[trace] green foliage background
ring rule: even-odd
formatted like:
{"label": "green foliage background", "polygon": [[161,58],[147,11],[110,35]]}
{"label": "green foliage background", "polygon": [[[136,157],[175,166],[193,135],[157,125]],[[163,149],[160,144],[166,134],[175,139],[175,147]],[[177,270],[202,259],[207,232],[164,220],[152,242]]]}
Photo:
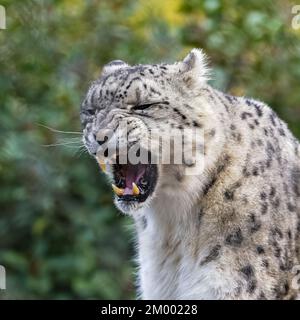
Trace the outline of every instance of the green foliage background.
{"label": "green foliage background", "polygon": [[75,142],[80,135],[55,133],[40,125],[45,125],[60,130],[80,132],[79,106],[90,81],[100,74],[102,65],[113,59],[121,59],[131,63],[173,61],[181,58],[193,47],[202,47],[209,56],[214,70],[212,84],[233,94],[252,96],[268,103],[288,122],[294,134],[300,137],[300,32],[291,27],[293,3],[288,1],[194,0],[143,0],[71,1],[43,0],[6,1],[0,1],[6,7],[7,29],[0,31],[0,262],[7,269],[7,290],[0,292],[1,298],[48,298],[52,299],[69,298],[118,299],[135,297],[134,278],[134,242],[131,221],[117,212],[112,205],[110,188],[106,184],[95,162],[74,143],[65,146],[47,147],[43,145],[65,142]]}

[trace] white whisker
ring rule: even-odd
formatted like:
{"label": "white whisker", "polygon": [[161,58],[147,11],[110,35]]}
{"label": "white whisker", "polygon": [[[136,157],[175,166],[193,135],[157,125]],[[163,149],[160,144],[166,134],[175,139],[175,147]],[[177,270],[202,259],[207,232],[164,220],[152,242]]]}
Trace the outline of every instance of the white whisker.
{"label": "white whisker", "polygon": [[37,123],[37,125],[38,125],[47,129],[51,131],[56,133],[71,134],[75,134],[82,135],[82,132],[70,131],[66,131],[58,130],[42,124]]}
{"label": "white whisker", "polygon": [[78,143],[82,145],[82,138],[77,137],[75,138],[62,138],[58,139],[59,143]]}
{"label": "white whisker", "polygon": [[[73,141],[75,142],[71,142],[59,143],[50,144],[40,145],[43,147],[47,147],[62,146],[66,146],[73,145],[73,147],[78,147],[76,148],[82,147],[82,145],[78,145],[78,142],[77,142]],[[74,146],[74,144],[77,144],[77,146]]]}
{"label": "white whisker", "polygon": [[78,150],[76,152],[74,156],[79,157],[86,153],[88,154],[88,152],[85,146],[83,145],[81,146],[80,146]]}

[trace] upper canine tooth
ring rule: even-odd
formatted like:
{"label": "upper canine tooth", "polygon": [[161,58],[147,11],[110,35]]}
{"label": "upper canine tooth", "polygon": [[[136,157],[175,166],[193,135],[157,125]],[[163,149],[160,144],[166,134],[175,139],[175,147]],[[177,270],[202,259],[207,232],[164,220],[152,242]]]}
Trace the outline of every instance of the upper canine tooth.
{"label": "upper canine tooth", "polygon": [[110,159],[114,164],[114,160],[115,162],[117,158],[117,154],[115,153],[110,156]]}
{"label": "upper canine tooth", "polygon": [[100,167],[104,173],[105,171],[106,173],[106,164],[102,163],[99,163]]}
{"label": "upper canine tooth", "polygon": [[133,182],[132,183],[132,187],[133,195],[137,196],[138,195],[140,194],[140,191],[137,185]]}
{"label": "upper canine tooth", "polygon": [[104,160],[99,157],[96,157],[96,159],[99,165],[103,172],[106,172],[106,165],[104,161]]}
{"label": "upper canine tooth", "polygon": [[115,194],[119,195],[117,196],[122,196],[124,193],[124,189],[120,188],[113,184],[112,183],[112,188]]}

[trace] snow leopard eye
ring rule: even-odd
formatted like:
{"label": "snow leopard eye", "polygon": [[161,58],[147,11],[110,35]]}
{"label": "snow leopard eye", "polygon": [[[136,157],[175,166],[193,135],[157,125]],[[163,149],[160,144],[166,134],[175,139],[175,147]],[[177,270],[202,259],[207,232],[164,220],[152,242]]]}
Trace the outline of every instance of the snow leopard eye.
{"label": "snow leopard eye", "polygon": [[153,105],[158,104],[157,101],[156,103],[152,103],[137,105],[132,108],[132,110],[143,110],[148,108],[152,106]]}
{"label": "snow leopard eye", "polygon": [[148,108],[154,105],[169,105],[169,102],[167,101],[158,101],[160,102],[155,102],[142,104],[134,106],[132,109],[133,110],[143,110]]}

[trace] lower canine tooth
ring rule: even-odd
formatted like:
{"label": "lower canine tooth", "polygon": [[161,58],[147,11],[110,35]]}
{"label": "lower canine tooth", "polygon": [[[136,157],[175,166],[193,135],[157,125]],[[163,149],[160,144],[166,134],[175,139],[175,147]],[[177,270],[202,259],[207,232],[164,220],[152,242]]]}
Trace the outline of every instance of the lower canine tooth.
{"label": "lower canine tooth", "polygon": [[140,191],[137,185],[133,182],[132,184],[132,188],[133,194],[134,195],[136,196],[140,194]]}
{"label": "lower canine tooth", "polygon": [[117,196],[122,196],[124,193],[124,189],[120,188],[119,189],[116,185],[112,184],[112,188],[115,194],[119,195]]}

